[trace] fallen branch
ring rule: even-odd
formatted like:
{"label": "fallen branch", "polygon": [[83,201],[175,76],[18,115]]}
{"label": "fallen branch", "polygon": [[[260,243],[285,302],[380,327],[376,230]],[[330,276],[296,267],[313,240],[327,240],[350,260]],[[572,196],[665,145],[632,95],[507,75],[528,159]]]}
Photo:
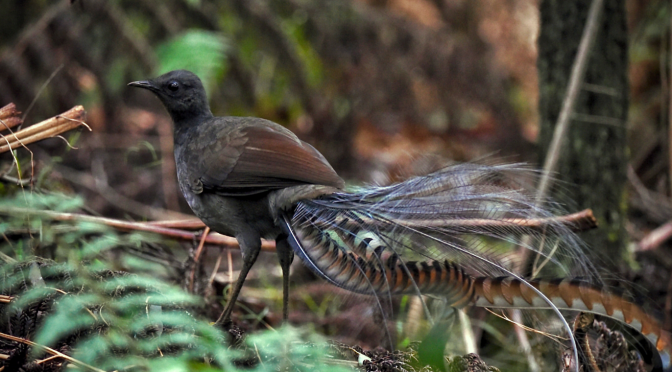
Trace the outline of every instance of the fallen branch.
{"label": "fallen branch", "polygon": [[645,251],[652,250],[657,248],[663,243],[671,238],[672,238],[672,221],[670,221],[653,230],[642,239],[639,243],[637,249],[639,251]]}
{"label": "fallen branch", "polygon": [[62,114],[51,118],[23,129],[18,132],[2,135],[3,139],[0,143],[4,143],[0,147],[0,154],[31,143],[39,141],[44,139],[53,137],[82,125],[91,131],[91,129],[84,121],[86,113],[83,107],[78,105]]}
{"label": "fallen branch", "polygon": [[2,338],[17,342],[22,343],[27,345],[44,351],[49,354],[62,358],[78,366],[78,367],[97,372],[106,372],[102,370],[73,358],[69,356],[51,348],[41,345],[29,340],[22,338],[3,333],[0,333],[0,338]]}
{"label": "fallen branch", "polygon": [[189,218],[191,219],[176,220],[172,220],[152,221],[146,222],[146,224],[159,227],[174,228],[188,230],[199,230],[205,228],[205,224],[199,219],[195,218]]}
{"label": "fallen branch", "polygon": [[203,251],[205,240],[205,238],[209,235],[210,231],[210,227],[206,227],[201,238],[198,246],[194,255],[194,263],[190,271],[189,288],[189,293],[193,293],[194,287],[195,278],[197,267],[199,266],[201,255]]}
{"label": "fallen branch", "polygon": [[14,103],[11,103],[1,108],[0,109],[0,131],[7,130],[20,125],[23,121],[21,118],[21,112],[17,110]]}
{"label": "fallen branch", "polygon": [[[15,214],[36,215],[54,220],[61,221],[91,222],[101,224],[125,231],[146,231],[173,238],[192,241],[196,239],[201,239],[202,235],[190,231],[202,229],[206,227],[203,222],[195,218],[179,220],[140,222],[133,222],[73,213],[66,213],[26,208],[10,207],[0,207],[0,214],[15,215]],[[526,227],[536,229],[542,228],[551,224],[560,224],[568,226],[575,231],[580,231],[593,228],[597,225],[590,209],[569,215],[543,219],[512,219],[501,221],[486,221],[475,219],[462,221],[451,226],[510,227]],[[205,239],[205,243],[220,245],[229,248],[237,248],[238,244],[236,239],[216,233],[210,233]],[[275,243],[271,241],[262,241],[262,250],[275,251]]]}
{"label": "fallen branch", "polygon": [[[466,231],[471,231],[476,228],[485,229],[508,229],[515,228],[532,231],[538,231],[543,232],[549,229],[562,226],[572,231],[577,232],[589,230],[597,227],[597,222],[591,209],[587,209],[571,214],[551,217],[539,218],[503,218],[499,220],[492,220],[477,218],[424,220],[398,222],[404,227],[421,228],[449,228],[457,230],[462,229]],[[387,223],[373,218],[361,216],[358,221],[347,220],[346,225],[351,224],[357,227],[361,223],[371,226],[381,227]],[[315,221],[313,224],[326,227],[330,226],[333,221]],[[180,221],[184,224],[191,223],[191,221]]]}
{"label": "fallen branch", "polygon": [[[151,223],[123,221],[110,218],[98,217],[74,213],[67,213],[26,208],[2,206],[0,209],[0,214],[15,216],[18,215],[32,215],[59,221],[87,222],[96,223],[115,228],[124,231],[142,231],[149,232],[176,239],[191,241],[201,238],[201,234],[191,232],[183,230],[153,225]],[[212,244],[234,249],[239,247],[236,239],[216,233],[210,233],[205,239],[205,243]],[[262,241],[262,250],[267,251],[275,251],[275,242],[271,241]]]}

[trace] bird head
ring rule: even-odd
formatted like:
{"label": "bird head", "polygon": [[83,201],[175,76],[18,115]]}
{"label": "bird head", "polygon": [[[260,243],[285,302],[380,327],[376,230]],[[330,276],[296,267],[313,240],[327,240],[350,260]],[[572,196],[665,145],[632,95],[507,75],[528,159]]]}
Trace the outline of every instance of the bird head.
{"label": "bird head", "polygon": [[161,101],[171,116],[176,126],[197,118],[212,116],[207,99],[206,92],[200,79],[192,72],[185,70],[175,70],[149,80],[130,82],[128,86],[143,88],[153,92]]}

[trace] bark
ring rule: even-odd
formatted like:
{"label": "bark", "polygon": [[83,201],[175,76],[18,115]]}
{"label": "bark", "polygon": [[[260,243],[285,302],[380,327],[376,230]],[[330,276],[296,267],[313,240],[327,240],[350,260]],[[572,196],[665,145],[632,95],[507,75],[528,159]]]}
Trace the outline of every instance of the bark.
{"label": "bark", "polygon": [[[627,163],[626,146],[626,126],[629,88],[627,77],[627,36],[625,6],[624,0],[606,0],[604,11],[581,91],[578,97],[567,137],[562,148],[561,158],[555,175],[558,179],[552,197],[557,200],[571,199],[576,203],[570,207],[578,209],[592,208],[600,228],[581,235],[589,246],[589,250],[603,258],[608,257],[607,263],[612,264],[626,253],[626,235],[624,227],[626,201],[624,189]],[[538,41],[539,50],[538,65],[540,97],[539,103],[540,121],[539,146],[543,163],[564,98],[572,66],[583,31],[591,1],[577,0],[543,0],[540,5],[541,19],[541,29]]]}

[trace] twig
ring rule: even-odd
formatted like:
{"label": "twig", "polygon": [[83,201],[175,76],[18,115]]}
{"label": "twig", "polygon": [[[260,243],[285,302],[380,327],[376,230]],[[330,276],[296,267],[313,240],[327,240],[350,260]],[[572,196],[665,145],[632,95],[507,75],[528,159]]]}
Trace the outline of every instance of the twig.
{"label": "twig", "polygon": [[[554,225],[561,225],[575,232],[589,230],[597,227],[597,222],[591,209],[586,209],[582,211],[562,216],[557,216],[545,218],[504,218],[497,220],[471,218],[461,219],[448,219],[422,220],[417,222],[409,221],[397,222],[401,225],[411,227],[419,225],[424,228],[435,227],[472,228],[472,227],[485,228],[520,228],[543,232],[548,229],[552,229]],[[370,226],[380,225],[382,223],[375,219],[364,216],[360,218],[358,224],[362,222]],[[313,223],[318,226],[328,223],[317,221]],[[346,223],[356,223],[351,220]]]}
{"label": "twig", "polygon": [[597,33],[598,26],[604,6],[604,0],[593,0],[590,7],[586,23],[578,49],[576,57],[573,64],[569,83],[562,107],[555,126],[552,141],[549,147],[543,168],[544,172],[537,193],[537,201],[544,199],[547,194],[552,182],[550,175],[556,170],[560,154],[562,144],[569,126],[571,116],[578,97],[587,67],[590,54],[593,48]]}
{"label": "twig", "polygon": [[197,269],[200,262],[200,258],[203,250],[206,238],[209,234],[210,228],[206,226],[203,232],[198,246],[194,256],[194,260],[190,275],[189,289],[190,293],[193,293],[195,278],[195,273]]}
{"label": "twig", "polygon": [[[522,323],[522,321],[517,321],[513,320],[507,316],[503,313],[499,314],[488,308],[484,308],[491,314],[511,323],[516,326],[526,331],[536,333],[548,338],[553,341],[563,346],[562,340],[567,340],[567,338],[560,336],[555,335],[535,329],[527,326]],[[512,309],[515,310],[520,310],[518,309]]]}
{"label": "twig", "polygon": [[35,363],[38,364],[38,365],[52,360],[61,357],[57,355],[53,355],[50,357],[48,357],[44,359],[40,360],[39,360]]}
{"label": "twig", "polygon": [[36,348],[41,349],[52,355],[60,357],[72,363],[90,370],[97,372],[105,372],[105,371],[92,366],[71,357],[58,351],[48,347],[41,345],[29,340],[22,338],[3,333],[0,333],[0,337],[13,341],[25,344]]}
{"label": "twig", "polygon": [[[16,154],[10,152],[11,156],[13,160],[12,165],[8,171],[2,175],[6,175],[13,167],[15,165],[17,170],[17,174],[19,182],[17,183],[23,191],[24,184],[21,178],[21,171],[19,162]],[[22,147],[30,153],[31,173],[31,177],[27,183],[31,183],[33,178],[32,177],[34,170],[34,155],[32,151],[26,147],[22,141],[17,139],[18,146]],[[7,138],[6,136],[0,134],[0,138],[5,141],[8,148],[13,144]],[[9,129],[8,129],[13,136],[15,134]]]}
{"label": "twig", "polygon": [[408,300],[408,310],[405,318],[404,325],[404,335],[410,339],[416,339],[420,328],[420,324],[423,319],[423,312],[422,301],[420,300],[420,296],[410,296]]}
{"label": "twig", "polygon": [[461,330],[461,332],[464,343],[466,353],[472,353],[476,354],[478,352],[478,348],[476,343],[476,339],[472,327],[471,322],[469,318],[464,309],[456,309],[455,311],[457,312]]}
{"label": "twig", "polygon": [[146,224],[159,227],[174,228],[182,229],[187,230],[200,230],[204,228],[205,224],[200,220],[196,218],[189,218],[191,219],[175,220],[153,221],[146,222]]}
{"label": "twig", "polygon": [[[101,224],[125,231],[142,231],[154,233],[168,237],[182,240],[193,241],[198,235],[191,232],[182,230],[157,226],[148,223],[124,221],[109,218],[99,217],[73,213],[67,213],[6,206],[0,206],[0,214],[10,215],[14,216],[19,215],[34,215],[58,221],[88,222]],[[211,233],[205,237],[205,243],[217,245],[232,248],[239,248],[236,238],[234,238],[215,233]],[[275,251],[275,243],[272,241],[262,240],[262,250],[267,251]]]}
{"label": "twig", "polygon": [[199,262],[200,261],[200,257],[202,253],[204,244],[205,242],[205,238],[209,233],[211,228],[207,227],[206,227],[202,235],[201,240],[198,247],[194,258],[195,262]]}
{"label": "twig", "polygon": [[664,242],[672,237],[672,221],[670,221],[653,230],[642,239],[637,246],[637,251],[646,251],[651,250],[657,248]]}
{"label": "twig", "polygon": [[0,154],[28,144],[57,135],[83,125],[90,130],[92,129],[83,121],[86,112],[82,106],[76,106],[66,112],[14,133],[1,137],[4,137],[6,143],[0,147]]}
{"label": "twig", "polygon": [[258,347],[257,347],[256,343],[253,343],[255,349],[256,355],[258,359],[261,366],[264,367],[264,363],[259,353]]}
{"label": "twig", "polygon": [[28,127],[14,133],[10,137],[8,135],[10,143],[19,139],[25,139],[58,126],[63,125],[71,121],[68,119],[83,120],[85,113],[84,109],[80,104],[61,114]]}
{"label": "twig", "polygon": [[583,90],[601,94],[613,96],[611,97],[620,97],[621,95],[619,91],[615,88],[600,85],[587,83],[584,82],[582,85]]}
{"label": "twig", "polygon": [[78,148],[70,144],[66,138],[64,136],[60,135],[57,135],[51,138],[57,138],[62,140],[68,148],[74,150],[78,150]]}
{"label": "twig", "polygon": [[[595,315],[590,313],[584,313],[582,312],[577,315],[574,322],[574,329],[576,338],[580,340],[583,339],[582,347],[583,345],[584,358],[592,368],[591,371],[596,372],[601,372],[601,370],[598,366],[590,344],[590,337],[588,333],[591,328],[592,328],[595,321]],[[576,364],[580,363],[577,359]]]}
{"label": "twig", "polygon": [[3,181],[11,183],[22,186],[25,186],[29,184],[30,180],[26,180],[13,177],[5,175],[1,176],[0,177],[0,181]]}
{"label": "twig", "polygon": [[627,176],[628,180],[636,192],[631,194],[631,198],[630,203],[642,209],[648,217],[661,224],[664,223],[672,218],[672,205],[667,196],[647,189],[637,175],[634,169],[631,165],[628,165]]}
{"label": "twig", "polygon": [[531,329],[522,325],[522,320],[521,311],[518,309],[511,309],[511,321],[514,325],[514,331],[515,333],[521,348],[527,359],[528,367],[531,372],[539,372],[540,370],[539,364],[537,363],[533,353],[531,345],[525,331]]}
{"label": "twig", "polygon": [[21,118],[22,122],[24,121],[29,113],[32,109],[37,100],[44,90],[53,79],[61,70],[64,66],[64,64],[61,64],[61,65],[57,67],[42,85],[31,102]]}
{"label": "twig", "polygon": [[[217,260],[216,261],[212,272],[209,278],[208,283],[208,288],[212,287],[214,281],[218,272],[219,268],[221,264],[222,257],[224,253],[223,249],[218,256]],[[230,253],[230,250],[225,250]]]}
{"label": "twig", "polygon": [[624,128],[624,121],[620,119],[615,118],[601,115],[594,115],[574,113],[570,116],[572,120],[603,125],[607,125],[619,128]]}
{"label": "twig", "polygon": [[[570,119],[574,111],[574,107],[578,98],[595,40],[599,23],[604,6],[604,0],[593,0],[589,10],[586,23],[572,68],[570,79],[560,112],[555,126],[552,140],[547,153],[539,186],[537,190],[535,204],[538,204],[545,199],[551,186],[553,178],[549,176],[556,171],[562,145],[569,127]],[[578,360],[578,348],[571,329],[563,317],[563,324],[570,336],[571,347],[575,359]],[[521,262],[524,266],[529,258],[529,251],[524,250],[523,246],[529,246],[531,237],[526,236],[521,245],[522,257]],[[519,341],[527,338],[522,331],[519,336]],[[578,372],[579,368],[577,363],[573,369]]]}
{"label": "twig", "polygon": [[21,124],[23,121],[20,116],[21,112],[17,110],[14,103],[10,103],[0,109],[0,131],[10,129]]}

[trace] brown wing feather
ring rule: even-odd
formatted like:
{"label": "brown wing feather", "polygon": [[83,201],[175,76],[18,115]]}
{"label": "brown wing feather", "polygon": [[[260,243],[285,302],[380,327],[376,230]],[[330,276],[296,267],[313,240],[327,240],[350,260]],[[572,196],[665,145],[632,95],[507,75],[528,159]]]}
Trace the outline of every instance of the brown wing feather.
{"label": "brown wing feather", "polygon": [[[322,155],[310,145],[300,140],[290,131],[270,121],[251,121],[235,130],[225,132],[226,138],[215,139],[203,151],[213,150],[222,157],[221,162],[213,167],[203,168],[200,178],[205,190],[224,195],[251,195],[286,187],[305,184],[316,184],[342,188],[345,184]],[[228,144],[223,148],[221,147],[223,143]]]}

